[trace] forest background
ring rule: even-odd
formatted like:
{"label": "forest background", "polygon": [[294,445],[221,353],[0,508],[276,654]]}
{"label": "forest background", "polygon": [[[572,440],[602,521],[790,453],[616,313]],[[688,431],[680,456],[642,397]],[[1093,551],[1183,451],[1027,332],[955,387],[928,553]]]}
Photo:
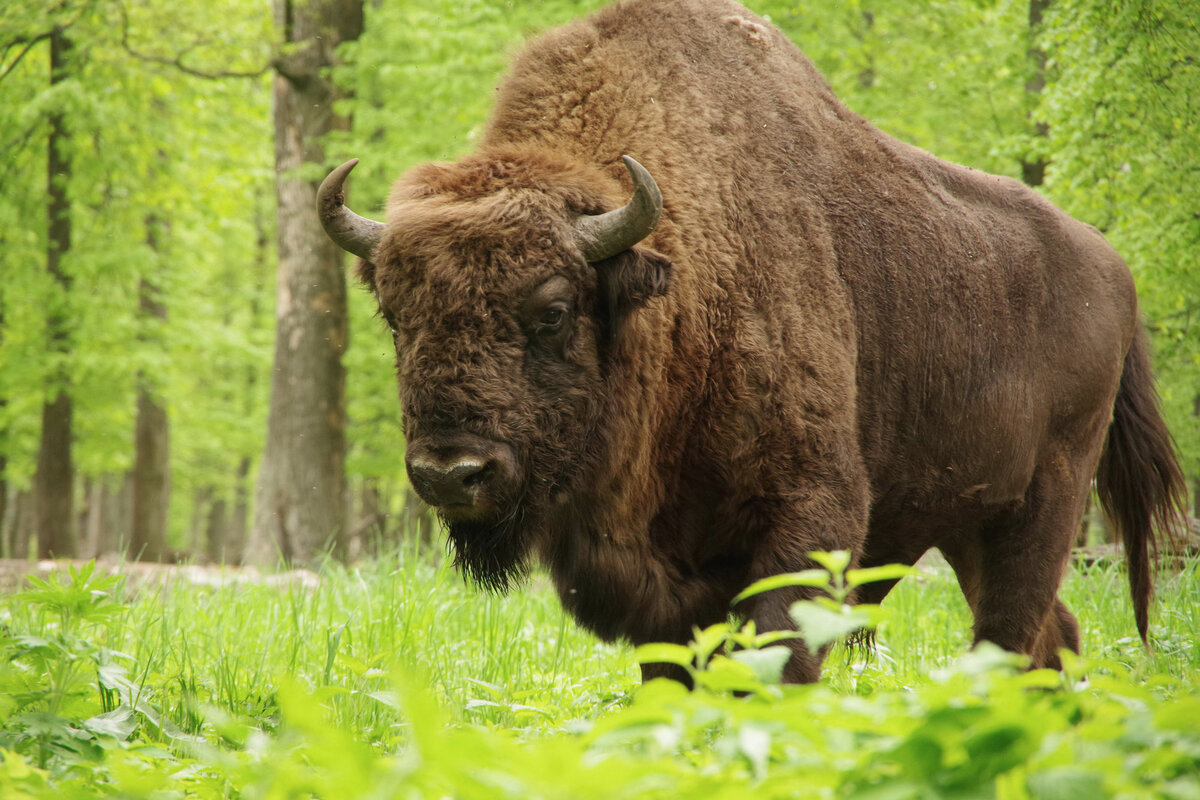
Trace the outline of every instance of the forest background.
{"label": "forest background", "polygon": [[[275,562],[357,557],[429,524],[406,483],[390,339],[338,254],[325,243],[312,210],[312,192],[329,168],[352,156],[363,159],[351,183],[355,210],[378,218],[391,180],[416,162],[452,158],[470,148],[508,60],[527,36],[603,5],[599,0],[294,0],[179,3],[162,0],[45,0],[0,8],[0,490],[0,556],[124,554],[127,558]],[[1153,346],[1161,394],[1200,516],[1200,183],[1200,5],[1192,0],[751,0],[748,5],[783,29],[818,66],[847,105],[887,132],[952,161],[1023,179],[1069,212],[1101,229],[1132,266]]]}

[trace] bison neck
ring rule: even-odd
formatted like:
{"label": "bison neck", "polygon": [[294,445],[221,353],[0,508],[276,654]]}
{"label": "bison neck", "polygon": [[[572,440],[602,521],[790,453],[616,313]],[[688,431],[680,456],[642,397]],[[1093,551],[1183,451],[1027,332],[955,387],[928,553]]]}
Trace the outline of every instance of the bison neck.
{"label": "bison neck", "polygon": [[564,607],[586,627],[606,640],[625,639],[637,644],[653,641],[687,642],[693,625],[703,626],[726,619],[731,598],[746,582],[748,559],[736,549],[714,548],[710,552],[695,543],[696,534],[711,531],[717,510],[714,503],[695,497],[687,498],[696,504],[686,508],[662,507],[652,520],[639,519],[640,515],[614,507],[579,505],[563,510],[556,521],[554,540],[541,555],[550,569]]}

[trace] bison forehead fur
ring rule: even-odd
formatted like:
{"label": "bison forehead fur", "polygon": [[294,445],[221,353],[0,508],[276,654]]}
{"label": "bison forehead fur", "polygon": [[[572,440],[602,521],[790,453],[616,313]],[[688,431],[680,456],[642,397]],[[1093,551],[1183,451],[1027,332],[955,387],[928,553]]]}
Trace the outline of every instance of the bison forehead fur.
{"label": "bison forehead fur", "polygon": [[[1151,519],[1167,520],[1178,506],[1181,481],[1168,436],[1158,414],[1129,271],[1102,237],[1017,182],[950,164],[887,136],[844,107],[808,61],[771,25],[727,0],[630,0],[540,37],[515,61],[477,152],[454,163],[419,166],[396,183],[382,239],[360,271],[397,335],[398,367],[413,481],[446,515],[461,563],[486,584],[503,587],[533,553],[550,569],[567,609],[602,636],[685,642],[692,628],[725,618],[731,598],[752,579],[806,567],[810,550],[852,549],[857,564],[912,563],[929,548],[939,547],[954,568],[975,617],[975,634],[1053,666],[1059,646],[1078,647],[1078,626],[1055,595],[1094,475],[1128,547],[1138,627],[1145,635]],[[587,263],[571,234],[577,219],[622,205],[631,192],[621,155],[634,156],[657,181],[665,210],[656,230],[637,246],[598,263]],[[769,592],[739,608],[763,629],[791,627],[786,609],[804,590]],[[796,645],[785,674],[789,680],[813,680],[821,656]]]}

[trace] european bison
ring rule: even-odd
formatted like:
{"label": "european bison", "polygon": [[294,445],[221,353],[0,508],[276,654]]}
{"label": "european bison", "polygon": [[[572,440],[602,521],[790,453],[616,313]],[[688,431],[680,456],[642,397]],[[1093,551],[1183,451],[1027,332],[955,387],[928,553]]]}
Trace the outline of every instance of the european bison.
{"label": "european bison", "polygon": [[[693,627],[725,619],[733,596],[756,578],[810,567],[806,552],[846,548],[865,566],[914,560],[936,546],[952,565],[975,617],[975,636],[1031,656],[1036,665],[1058,665],[1058,647],[1078,648],[1078,625],[1056,594],[1093,478],[1124,539],[1139,632],[1146,634],[1152,518],[1165,523],[1180,502],[1181,476],[1156,401],[1130,271],[1100,235],[1013,180],[946,163],[884,134],[842,105],[810,62],[771,25],[728,0],[630,0],[539,37],[514,63],[477,151],[454,162],[422,165],[398,179],[383,224],[356,216],[343,205],[346,164],[326,179],[317,204],[331,238],[362,259],[358,272],[394,333],[411,483],[447,522],[458,564],[481,585],[504,591],[534,556],[549,568],[566,609],[604,639],[686,642]],[[737,609],[764,630],[791,627],[787,610],[805,589],[760,594]],[[821,658],[795,643],[785,680],[816,680]]]}

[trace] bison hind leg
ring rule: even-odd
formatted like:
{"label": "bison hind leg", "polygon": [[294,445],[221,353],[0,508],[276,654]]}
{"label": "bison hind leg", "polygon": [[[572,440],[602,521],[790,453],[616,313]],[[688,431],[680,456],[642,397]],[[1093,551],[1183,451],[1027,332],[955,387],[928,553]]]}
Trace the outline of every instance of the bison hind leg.
{"label": "bison hind leg", "polygon": [[979,528],[938,544],[953,568],[975,619],[974,630],[976,644],[984,639],[1011,651],[1030,656],[1032,667],[1061,668],[1060,648],[1079,650],[1079,625],[1057,594],[1082,513],[1088,484],[1075,478],[1071,469],[1058,469],[1043,469],[1036,474],[1023,503],[998,514]]}
{"label": "bison hind leg", "polygon": [[1059,650],[1065,648],[1078,654],[1080,650],[1079,642],[1080,632],[1077,620],[1060,599],[1056,599],[1051,611],[1046,616],[1031,656],[1031,667],[1042,667],[1061,670],[1062,666]]}

